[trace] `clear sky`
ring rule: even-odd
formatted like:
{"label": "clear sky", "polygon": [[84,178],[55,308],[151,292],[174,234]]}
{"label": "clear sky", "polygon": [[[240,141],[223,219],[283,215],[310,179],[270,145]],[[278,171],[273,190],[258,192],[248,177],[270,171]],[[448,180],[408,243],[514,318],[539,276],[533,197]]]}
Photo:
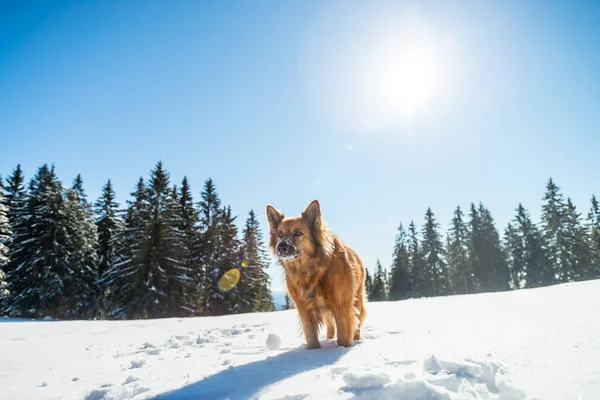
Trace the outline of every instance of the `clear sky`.
{"label": "clear sky", "polygon": [[[256,209],[266,234],[265,204],[270,203],[291,215],[298,214],[313,198],[319,198],[328,226],[358,251],[370,269],[378,258],[388,267],[398,224],[413,219],[421,226],[426,208],[431,206],[445,233],[454,207],[480,201],[489,207],[502,230],[520,201],[538,219],[545,182],[551,176],[585,214],[592,194],[600,193],[600,1],[421,1],[417,2],[237,1],[79,1],[0,1],[0,172],[5,178],[19,162],[29,178],[42,163],[54,163],[61,180],[67,184],[80,172],[89,196],[94,200],[109,177],[122,204],[136,184],[161,159],[177,184],[186,174],[198,199],[204,180],[212,176],[224,204],[230,204],[242,225],[250,209]],[[280,268],[271,266],[274,289],[283,287]]]}

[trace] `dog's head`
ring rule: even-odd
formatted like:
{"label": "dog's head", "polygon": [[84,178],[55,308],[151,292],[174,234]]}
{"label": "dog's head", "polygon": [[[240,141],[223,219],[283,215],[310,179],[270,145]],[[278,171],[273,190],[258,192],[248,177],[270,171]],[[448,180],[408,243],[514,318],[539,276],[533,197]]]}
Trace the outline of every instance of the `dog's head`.
{"label": "dog's head", "polygon": [[312,257],[316,256],[319,251],[323,250],[325,245],[327,251],[331,251],[333,246],[333,240],[330,233],[324,225],[322,218],[319,201],[313,200],[305,209],[299,217],[285,217],[282,212],[267,204],[266,211],[270,229],[270,246],[273,253],[282,261],[298,259],[303,256]]}

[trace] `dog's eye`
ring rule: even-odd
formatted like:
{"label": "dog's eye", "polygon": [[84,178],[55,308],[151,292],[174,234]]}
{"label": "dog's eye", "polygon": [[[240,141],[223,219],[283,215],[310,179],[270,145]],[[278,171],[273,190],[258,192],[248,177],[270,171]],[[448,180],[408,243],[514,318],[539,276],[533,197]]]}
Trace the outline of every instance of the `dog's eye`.
{"label": "dog's eye", "polygon": [[295,232],[294,230],[294,236],[298,237],[303,235],[304,234],[300,231],[296,230]]}
{"label": "dog's eye", "polygon": [[278,232],[278,237],[281,238],[284,236],[283,232],[281,231]]}

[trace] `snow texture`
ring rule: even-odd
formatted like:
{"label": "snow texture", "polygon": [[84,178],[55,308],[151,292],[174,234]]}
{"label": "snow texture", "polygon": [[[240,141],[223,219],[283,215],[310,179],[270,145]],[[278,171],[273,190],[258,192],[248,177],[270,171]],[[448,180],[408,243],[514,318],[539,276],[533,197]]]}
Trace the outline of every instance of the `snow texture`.
{"label": "snow texture", "polygon": [[321,339],[322,349],[307,350],[300,332],[296,310],[217,317],[120,321],[41,321],[5,320],[0,325],[0,399],[86,399],[90,400],[141,399],[310,399],[538,400],[600,399],[600,280],[512,292],[444,297],[369,304],[369,314],[362,332],[363,339],[350,348],[337,347],[335,340]]}

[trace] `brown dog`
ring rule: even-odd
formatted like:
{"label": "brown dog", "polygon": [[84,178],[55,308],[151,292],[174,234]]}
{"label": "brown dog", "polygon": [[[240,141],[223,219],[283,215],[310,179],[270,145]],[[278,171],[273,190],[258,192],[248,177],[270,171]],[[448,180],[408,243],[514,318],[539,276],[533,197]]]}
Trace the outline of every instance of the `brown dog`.
{"label": "brown dog", "polygon": [[327,338],[332,339],[337,331],[337,346],[351,346],[354,340],[360,340],[360,329],[366,314],[365,268],[359,256],[328,229],[322,219],[319,202],[314,199],[302,213],[300,217],[286,217],[271,205],[267,205],[266,209],[270,230],[270,249],[279,260],[285,270],[287,287],[299,313],[309,349],[321,348],[318,338],[319,328],[325,324],[327,328]]}

